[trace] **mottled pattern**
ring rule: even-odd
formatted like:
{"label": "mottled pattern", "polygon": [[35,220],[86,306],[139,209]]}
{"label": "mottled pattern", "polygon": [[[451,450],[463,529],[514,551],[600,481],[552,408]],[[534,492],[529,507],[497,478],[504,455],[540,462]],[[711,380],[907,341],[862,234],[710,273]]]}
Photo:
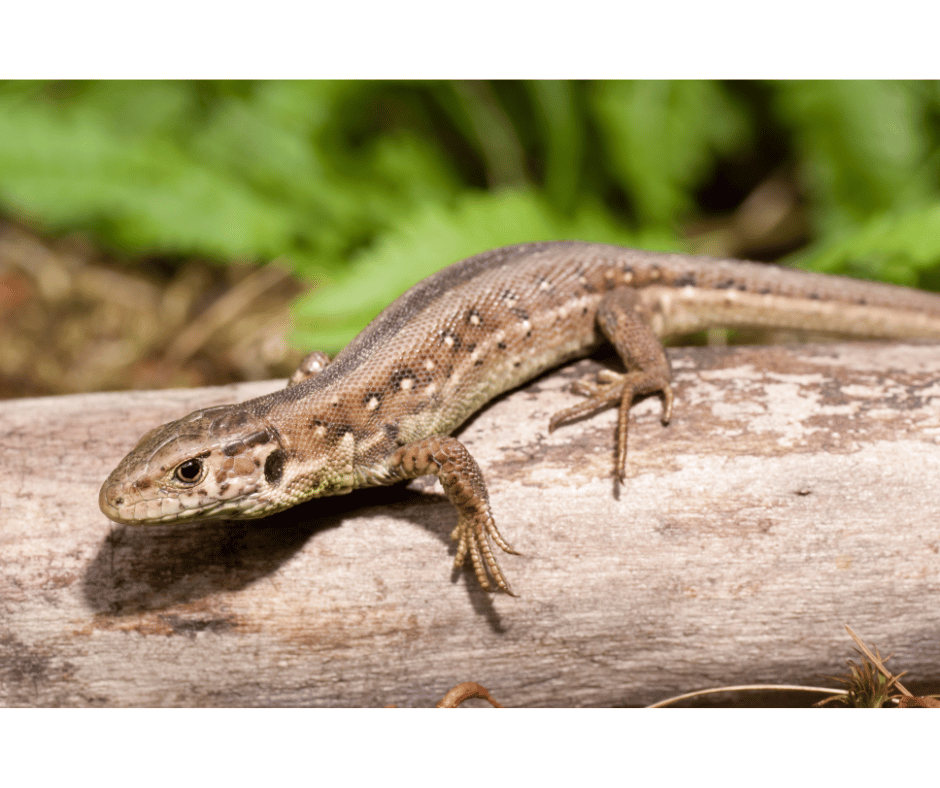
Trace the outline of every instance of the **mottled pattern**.
{"label": "mottled pattern", "polygon": [[493,522],[480,470],[460,442],[446,436],[491,398],[569,359],[586,354],[606,338],[614,343],[628,373],[608,374],[596,383],[581,383],[577,390],[588,398],[553,418],[551,428],[571,417],[619,403],[617,474],[622,475],[626,457],[628,411],[634,396],[662,391],[666,421],[672,405],[669,365],[656,337],[714,326],[799,328],[856,336],[940,338],[940,297],[916,291],[738,261],[653,253],[597,244],[550,242],[497,249],[454,264],[415,286],[387,308],[331,362],[319,353],[307,359],[285,389],[241,405],[199,411],[148,434],[103,484],[100,508],[111,518],[126,523],[178,522],[207,517],[258,517],[316,497],[435,472],[460,514],[456,532],[458,564],[469,554],[482,585],[510,591],[488,541],[510,551]]}

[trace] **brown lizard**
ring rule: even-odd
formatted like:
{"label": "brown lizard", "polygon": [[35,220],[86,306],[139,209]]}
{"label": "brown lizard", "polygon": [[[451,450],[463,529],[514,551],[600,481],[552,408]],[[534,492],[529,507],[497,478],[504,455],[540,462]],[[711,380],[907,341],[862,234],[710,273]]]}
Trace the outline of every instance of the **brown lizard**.
{"label": "brown lizard", "polygon": [[494,555],[490,540],[508,553],[514,552],[495,526],[481,470],[463,445],[449,434],[492,398],[565,361],[588,354],[606,339],[614,345],[627,372],[602,372],[595,382],[581,381],[574,388],[587,399],[551,417],[549,432],[567,420],[615,405],[619,407],[616,473],[622,481],[625,473],[629,408],[636,397],[659,392],[663,399],[662,421],[668,423],[672,408],[671,369],[659,337],[715,327],[771,327],[816,330],[859,337],[940,339],[940,295],[756,263],[644,251],[581,242],[547,242],[504,247],[455,263],[415,285],[377,316],[331,363],[323,353],[310,354],[287,388],[241,404],[203,409],[149,432],[108,477],[100,492],[100,508],[110,519],[129,524],[186,522],[203,518],[258,518],[310,499],[431,474],[437,475],[460,516],[451,537],[457,541],[456,566],[469,555],[481,586],[513,593]]}

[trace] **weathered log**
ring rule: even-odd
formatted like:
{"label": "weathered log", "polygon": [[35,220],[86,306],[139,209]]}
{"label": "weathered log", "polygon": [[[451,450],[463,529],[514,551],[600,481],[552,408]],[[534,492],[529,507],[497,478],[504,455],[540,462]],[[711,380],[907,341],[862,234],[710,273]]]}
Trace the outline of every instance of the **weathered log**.
{"label": "weathered log", "polygon": [[626,483],[613,481],[615,412],[611,411],[547,432],[549,415],[577,401],[566,385],[599,365],[595,360],[573,364],[499,400],[466,425],[459,436],[483,468],[499,528],[522,555],[498,557],[519,598],[483,593],[470,570],[452,571],[454,510],[431,479],[314,501],[264,520],[167,527],[123,527],[109,522],[97,509],[98,487],[115,464],[149,428],[200,407],[248,398],[282,385],[274,382],[209,389],[82,395],[0,402],[0,704],[47,706],[217,706],[221,705],[432,706],[454,684],[476,680],[506,706],[581,706],[649,703],[675,693],[709,686],[761,682],[828,684],[854,654],[842,625],[849,624],[916,682],[940,680],[940,345],[869,344],[670,350],[677,380],[673,423],[661,427],[656,397],[634,407]]}

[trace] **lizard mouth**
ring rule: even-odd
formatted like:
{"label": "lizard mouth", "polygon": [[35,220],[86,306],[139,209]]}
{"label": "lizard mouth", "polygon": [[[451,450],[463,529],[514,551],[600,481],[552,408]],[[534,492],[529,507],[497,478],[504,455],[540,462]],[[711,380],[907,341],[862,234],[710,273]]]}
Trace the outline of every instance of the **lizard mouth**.
{"label": "lizard mouth", "polygon": [[[126,493],[119,488],[105,483],[99,494],[99,507],[103,514],[113,521],[127,525],[152,525],[180,524],[197,520],[210,519],[224,516],[226,509],[233,508],[233,501],[215,501],[206,503],[191,509],[185,507],[178,499],[168,498],[148,500],[139,498],[129,503]],[[172,504],[177,507],[175,511],[166,511],[167,504]]]}

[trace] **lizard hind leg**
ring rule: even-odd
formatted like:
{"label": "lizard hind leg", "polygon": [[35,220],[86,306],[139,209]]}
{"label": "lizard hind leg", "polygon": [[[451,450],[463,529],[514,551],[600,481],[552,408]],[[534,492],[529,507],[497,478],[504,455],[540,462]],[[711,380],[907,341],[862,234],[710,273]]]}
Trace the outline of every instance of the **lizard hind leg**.
{"label": "lizard hind leg", "polygon": [[595,381],[581,380],[573,384],[572,391],[587,398],[584,402],[554,414],[549,423],[550,432],[564,422],[580,416],[593,414],[608,407],[619,405],[617,440],[617,458],[615,472],[621,482],[625,479],[629,417],[629,412],[635,397],[660,392],[663,397],[662,423],[667,424],[671,417],[673,401],[671,383],[671,369],[661,342],[651,327],[649,310],[636,291],[630,288],[617,288],[606,295],[599,304],[596,317],[599,327],[615,347],[627,371],[620,374],[605,369],[597,374]]}

